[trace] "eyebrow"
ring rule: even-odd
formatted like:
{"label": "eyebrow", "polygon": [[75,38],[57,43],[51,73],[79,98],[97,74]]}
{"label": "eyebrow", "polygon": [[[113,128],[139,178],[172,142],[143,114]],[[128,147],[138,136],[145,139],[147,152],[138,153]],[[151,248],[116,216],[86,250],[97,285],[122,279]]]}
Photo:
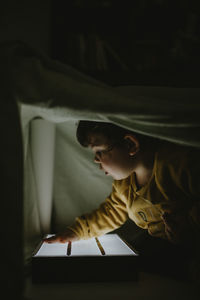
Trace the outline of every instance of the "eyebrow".
{"label": "eyebrow", "polygon": [[91,149],[95,151],[98,151],[98,147],[102,147],[104,145],[99,144],[99,145],[94,144],[96,145],[90,145]]}
{"label": "eyebrow", "polygon": [[102,143],[103,142],[98,142],[98,139],[97,141],[91,142],[89,144],[90,147],[95,147],[107,145]]}
{"label": "eyebrow", "polygon": [[89,146],[92,147],[99,146],[101,144],[95,143],[90,143]]}

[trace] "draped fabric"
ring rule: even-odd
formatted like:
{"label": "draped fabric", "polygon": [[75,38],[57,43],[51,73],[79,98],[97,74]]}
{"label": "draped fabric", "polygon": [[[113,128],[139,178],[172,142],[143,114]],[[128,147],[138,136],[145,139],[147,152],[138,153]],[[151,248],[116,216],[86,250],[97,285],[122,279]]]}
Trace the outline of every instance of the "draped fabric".
{"label": "draped fabric", "polygon": [[159,137],[170,141],[199,147],[200,145],[198,132],[200,124],[199,118],[200,102],[200,88],[184,88],[127,86],[114,88],[101,83],[77,71],[70,67],[54,61],[32,49],[22,44],[15,44],[15,46],[6,49],[10,67],[7,76],[9,76],[9,84],[17,102],[21,104],[23,127],[35,116],[40,116],[45,119],[55,123],[81,119],[85,119],[105,121],[110,121],[118,124],[122,126],[147,135]]}
{"label": "draped fabric", "polygon": [[[51,59],[22,43],[15,43],[8,45],[2,45],[1,49],[2,67],[5,82],[4,89],[9,89],[13,99],[18,105],[23,137],[24,157],[24,217],[26,256],[29,260],[35,241],[48,231],[63,229],[78,215],[96,207],[110,191],[111,178],[105,178],[92,162],[92,154],[79,146],[75,138],[76,125],[79,120],[91,120],[111,122],[139,133],[181,144],[200,148],[200,88],[153,87],[143,86],[128,86],[110,87],[79,72],[70,67]],[[46,173],[41,171],[46,169]]]}

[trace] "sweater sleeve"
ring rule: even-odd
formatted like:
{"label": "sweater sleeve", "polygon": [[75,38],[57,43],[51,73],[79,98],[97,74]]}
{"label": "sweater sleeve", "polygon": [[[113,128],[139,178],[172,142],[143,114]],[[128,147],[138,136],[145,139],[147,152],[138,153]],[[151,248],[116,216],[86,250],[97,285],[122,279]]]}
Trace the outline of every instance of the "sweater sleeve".
{"label": "sweater sleeve", "polygon": [[193,228],[195,228],[199,235],[200,233],[200,161],[199,156],[200,158],[200,151],[198,151],[198,156],[196,155],[191,155],[190,160],[190,168],[188,168],[187,176],[188,180],[188,189],[190,193],[191,199],[191,205],[189,209],[189,219],[191,224]]}
{"label": "sweater sleeve", "polygon": [[114,182],[112,188],[112,193],[106,199],[99,207],[99,208],[95,210],[88,214],[85,214],[79,217],[77,217],[74,224],[68,228],[75,232],[77,236],[81,239],[87,239],[105,234],[119,227],[128,219],[128,215],[126,205],[126,201],[124,197],[119,194],[116,187]]}
{"label": "sweater sleeve", "polygon": [[160,163],[158,168],[159,178],[157,181],[157,185],[160,191],[163,196],[163,201],[157,204],[157,206],[161,212],[161,214],[167,213],[171,215],[172,220],[174,220],[177,224],[177,226],[174,225],[174,230],[179,229],[181,232],[181,226],[182,228],[183,236],[186,240],[200,234],[200,178],[199,174],[200,170],[200,150],[190,149],[189,151],[181,152],[172,160],[165,164]]}

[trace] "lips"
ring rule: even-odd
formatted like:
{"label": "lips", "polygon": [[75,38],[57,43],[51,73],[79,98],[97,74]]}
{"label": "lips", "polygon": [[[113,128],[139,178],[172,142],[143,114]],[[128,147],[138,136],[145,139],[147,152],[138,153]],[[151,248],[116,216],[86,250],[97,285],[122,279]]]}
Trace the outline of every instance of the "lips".
{"label": "lips", "polygon": [[101,165],[99,166],[100,170],[104,171],[105,175],[109,175],[109,173],[103,169],[105,168],[101,167],[103,166]]}

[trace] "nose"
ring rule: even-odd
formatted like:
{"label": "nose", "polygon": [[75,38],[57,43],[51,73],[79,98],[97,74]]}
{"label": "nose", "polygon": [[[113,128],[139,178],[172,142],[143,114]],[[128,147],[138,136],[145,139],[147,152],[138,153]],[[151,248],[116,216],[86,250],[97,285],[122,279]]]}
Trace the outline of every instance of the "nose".
{"label": "nose", "polygon": [[96,154],[94,158],[94,162],[99,164],[99,167],[101,171],[103,169],[101,163],[100,159],[97,154]]}

